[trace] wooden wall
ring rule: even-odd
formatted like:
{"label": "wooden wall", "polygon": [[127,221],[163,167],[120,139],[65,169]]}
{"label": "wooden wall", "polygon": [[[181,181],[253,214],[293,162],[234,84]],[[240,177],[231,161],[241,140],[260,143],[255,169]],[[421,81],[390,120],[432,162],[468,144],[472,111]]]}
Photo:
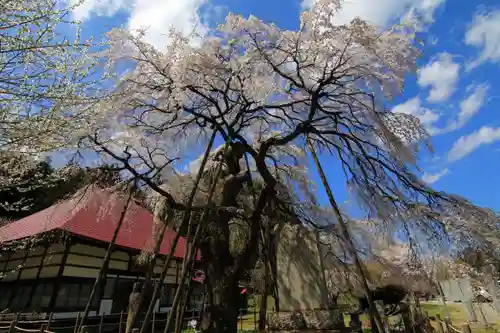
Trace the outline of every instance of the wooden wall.
{"label": "wooden wall", "polygon": [[[57,277],[61,265],[63,264],[62,275],[66,277],[77,277],[96,278],[103,261],[107,249],[105,244],[101,245],[85,241],[81,241],[74,239],[67,254],[66,261],[62,262],[65,256],[65,248],[63,244],[54,244],[47,248],[41,246],[33,248],[28,251],[21,251],[13,253],[4,253],[0,254],[0,277],[0,282],[5,282],[21,280],[30,280],[40,278],[53,278]],[[116,275],[136,277],[142,275],[143,268],[136,264],[139,255],[136,251],[128,253],[123,249],[113,251],[109,265],[108,272]],[[176,283],[180,272],[181,261],[176,260],[171,260],[167,274],[166,283]],[[164,262],[162,258],[158,258],[156,262],[155,272],[158,276],[163,268]]]}
{"label": "wooden wall", "polygon": [[3,253],[0,257],[0,272],[3,277],[0,281],[5,282],[19,280],[27,280],[34,279],[38,276],[41,278],[49,278],[56,277],[63,258],[64,246],[60,244],[54,244],[47,248],[47,250],[43,247],[37,247],[33,248],[29,251],[20,251],[13,253]]}

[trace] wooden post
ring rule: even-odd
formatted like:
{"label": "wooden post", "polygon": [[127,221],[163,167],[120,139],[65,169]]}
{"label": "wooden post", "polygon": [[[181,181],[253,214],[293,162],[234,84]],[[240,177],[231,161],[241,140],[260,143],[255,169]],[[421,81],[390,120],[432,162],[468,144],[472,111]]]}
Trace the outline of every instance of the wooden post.
{"label": "wooden post", "polygon": [[239,309],[238,312],[239,312],[240,320],[240,330],[243,330],[243,316],[242,309]]}
{"label": "wooden post", "polygon": [[254,298],[253,309],[254,326],[254,331],[258,330],[257,329],[257,319],[256,302],[256,297],[254,294],[253,300]]}
{"label": "wooden post", "polygon": [[469,324],[464,324],[462,327],[462,333],[472,333]]}
{"label": "wooden post", "polygon": [[122,331],[122,327],[123,319],[124,311],[121,311],[120,314],[119,325],[118,329],[118,333],[121,333]]}
{"label": "wooden post", "polygon": [[383,322],[382,323],[384,327],[385,331],[386,332],[390,332],[389,319],[389,317],[384,314],[382,317],[381,315],[382,319]]}
{"label": "wooden post", "polygon": [[50,313],[49,314],[48,321],[47,325],[46,330],[50,330],[51,325],[53,317],[53,312],[52,312]]}
{"label": "wooden post", "polygon": [[45,329],[45,324],[41,324],[40,329],[39,333],[40,331],[40,333],[44,333]]}
{"label": "wooden post", "polygon": [[436,314],[437,329],[438,333],[445,333],[442,323],[442,319],[440,315],[441,314]]}
{"label": "wooden post", "polygon": [[155,325],[156,315],[156,311],[153,311],[152,317],[151,328],[152,326],[151,331],[153,333],[155,332]]}
{"label": "wooden post", "polygon": [[409,308],[407,304],[405,303],[400,303],[401,314],[405,329],[409,332],[413,331],[412,330],[412,322],[410,316]]}
{"label": "wooden post", "polygon": [[8,333],[15,333],[15,326],[17,325],[17,321],[19,313],[18,315],[17,313],[16,317],[12,321],[9,327]]}
{"label": "wooden post", "polygon": [[488,327],[489,325],[486,317],[483,311],[483,303],[478,303],[478,307],[480,314],[480,320],[484,327]]}
{"label": "wooden post", "polygon": [[444,318],[446,333],[454,333],[454,332],[451,328],[452,325],[450,317],[446,317]]}
{"label": "wooden post", "polygon": [[99,331],[97,332],[102,333],[102,329],[104,320],[104,313],[101,313],[100,321],[99,326]]}
{"label": "wooden post", "polygon": [[341,239],[346,243],[348,252],[353,260],[355,269],[361,283],[362,288],[369,306],[369,310],[370,320],[372,324],[372,332],[385,333],[381,318],[371,293],[368,283],[367,274],[364,265],[360,259],[352,238],[351,233],[347,225],[343,215],[334,197],[331,187],[312,143],[308,137],[307,139],[307,143],[315,164],[324,188],[327,193],[327,196],[337,218],[337,226],[341,235]]}
{"label": "wooden post", "polygon": [[75,327],[74,329],[74,333],[78,333],[78,331],[77,331],[79,326],[80,318],[80,312],[78,312],[76,319]]}
{"label": "wooden post", "polygon": [[362,328],[362,324],[360,320],[360,316],[359,313],[352,313],[350,314],[350,318],[349,327],[350,327],[352,332],[361,333],[363,332]]}

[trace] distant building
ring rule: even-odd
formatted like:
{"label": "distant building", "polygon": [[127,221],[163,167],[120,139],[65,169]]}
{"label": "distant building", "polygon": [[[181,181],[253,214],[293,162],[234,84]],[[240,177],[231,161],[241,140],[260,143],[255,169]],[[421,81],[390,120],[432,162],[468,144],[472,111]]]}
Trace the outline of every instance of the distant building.
{"label": "distant building", "polygon": [[[71,199],[60,203],[40,212],[0,228],[0,311],[7,309],[11,312],[22,312],[55,313],[55,317],[71,317],[84,310],[113,233],[125,206],[125,199],[101,189],[93,189]],[[126,310],[130,293],[135,282],[144,279],[146,267],[138,261],[142,249],[152,251],[154,242],[153,232],[154,228],[153,217],[149,211],[135,203],[131,203],[119,232],[106,276],[105,285],[94,302],[91,315],[115,313]],[[165,312],[171,304],[179,280],[185,248],[185,241],[181,238],[178,243],[165,280],[161,297],[155,311]],[[162,269],[164,256],[169,253],[175,232],[167,231],[164,236],[155,270],[157,279]],[[199,303],[201,285],[197,283],[191,299]]]}

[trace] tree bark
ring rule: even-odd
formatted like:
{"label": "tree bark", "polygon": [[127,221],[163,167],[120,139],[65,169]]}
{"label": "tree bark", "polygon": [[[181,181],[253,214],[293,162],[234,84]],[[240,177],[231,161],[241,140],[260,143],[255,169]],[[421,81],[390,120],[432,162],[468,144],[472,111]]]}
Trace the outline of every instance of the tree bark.
{"label": "tree bark", "polygon": [[264,266],[264,284],[263,293],[261,294],[259,312],[259,316],[258,327],[259,331],[265,330],[266,324],[267,302],[267,301],[269,293],[269,288],[270,284],[268,271],[268,267],[267,262]]}
{"label": "tree bark", "polygon": [[210,284],[212,287],[213,298],[204,311],[204,316],[201,327],[201,331],[205,333],[236,333],[238,329],[238,309],[239,305],[238,298],[239,291],[238,282],[240,278],[238,274],[232,273],[230,269],[220,270],[218,265],[209,265],[207,275],[210,275]]}
{"label": "tree bark", "polygon": [[204,315],[204,311],[206,307],[205,305],[207,301],[208,287],[207,289],[206,283],[207,282],[203,281],[203,296],[201,304],[201,306],[197,321],[196,328],[197,331],[200,330],[201,325]]}
{"label": "tree bark", "polygon": [[348,251],[354,261],[356,271],[360,278],[365,296],[369,304],[369,311],[372,318],[376,325],[376,329],[381,333],[385,332],[381,317],[377,309],[367,282],[367,279],[361,260],[360,260],[348,228],[344,220],[340,210],[333,195],[332,191],[325,174],[317,155],[312,144],[308,138],[307,142],[322,182],[327,193],[331,205],[338,219],[338,227],[343,239],[347,246]]}
{"label": "tree bark", "polygon": [[266,226],[264,236],[263,234],[264,241],[262,245],[263,249],[264,275],[264,286],[260,301],[258,329],[261,331],[265,329],[266,325],[267,301],[269,294],[271,284],[270,277],[270,247],[271,249],[270,240],[270,226]]}

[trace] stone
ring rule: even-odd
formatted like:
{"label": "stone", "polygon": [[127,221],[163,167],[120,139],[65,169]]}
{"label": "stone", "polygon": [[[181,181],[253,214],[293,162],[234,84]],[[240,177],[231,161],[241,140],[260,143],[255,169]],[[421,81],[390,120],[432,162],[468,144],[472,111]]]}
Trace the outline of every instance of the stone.
{"label": "stone", "polygon": [[279,231],[277,242],[277,278],[280,312],[272,314],[268,317],[268,326],[271,331],[289,332],[294,331],[314,332],[318,331],[325,332],[332,330],[337,330],[345,327],[342,312],[337,308],[330,308],[323,258],[324,254],[316,232],[301,225],[284,224]]}
{"label": "stone", "polygon": [[313,310],[303,311],[302,313],[304,320],[305,325],[307,329],[326,330],[344,328],[343,317],[342,313],[336,309],[332,309],[328,310]]}
{"label": "stone", "polygon": [[300,330],[306,328],[306,327],[302,313],[297,311],[292,312],[285,312],[273,313],[269,314],[268,319],[268,326],[269,330],[274,331],[279,331]]}
{"label": "stone", "polygon": [[277,272],[278,292],[280,304],[280,311],[291,312],[298,310],[302,311],[309,310],[323,310],[328,309],[328,293],[326,284],[323,264],[321,260],[322,256],[320,245],[317,238],[317,234],[301,225],[296,225],[284,224],[279,232],[279,236],[277,244]]}

